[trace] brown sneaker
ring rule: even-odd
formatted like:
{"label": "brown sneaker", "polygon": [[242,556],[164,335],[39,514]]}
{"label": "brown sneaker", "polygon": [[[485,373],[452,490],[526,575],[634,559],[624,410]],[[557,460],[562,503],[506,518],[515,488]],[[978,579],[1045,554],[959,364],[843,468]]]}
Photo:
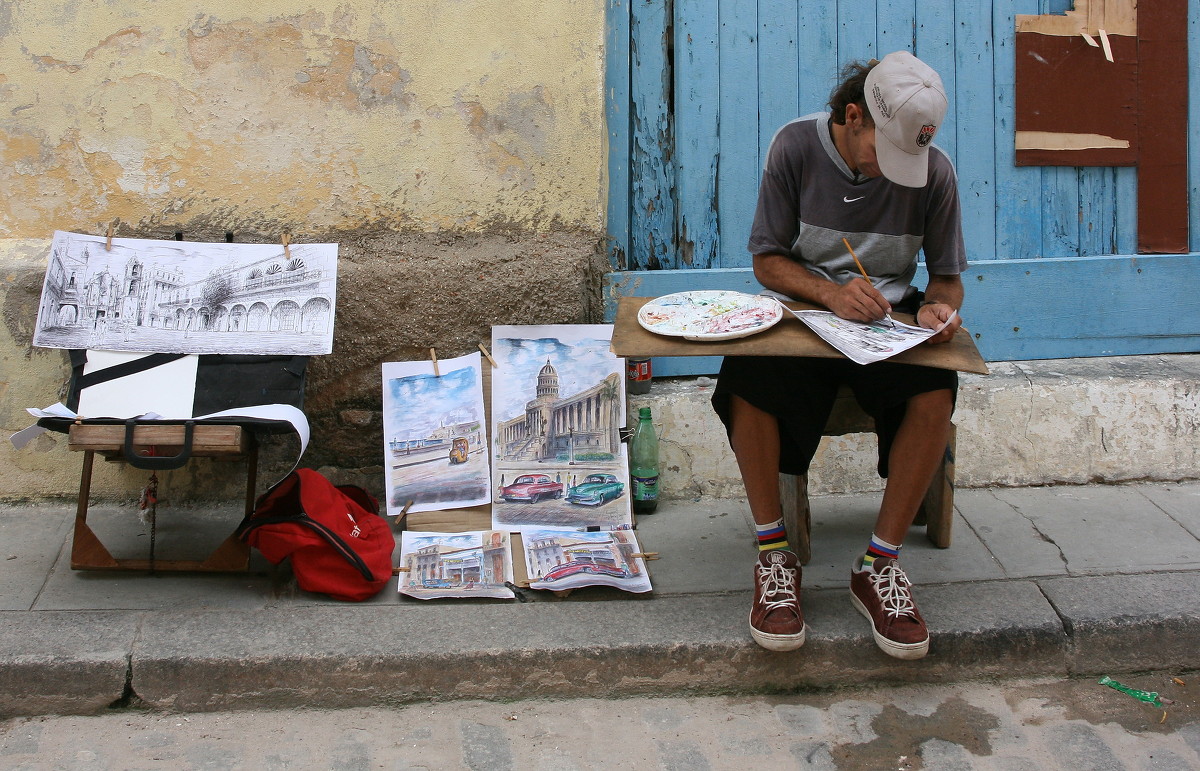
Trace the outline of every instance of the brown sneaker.
{"label": "brown sneaker", "polygon": [[805,643],[806,629],[801,609],[799,596],[801,572],[797,555],[789,550],[775,549],[761,552],[754,570],[754,598],[749,620],[752,637],[760,646],[773,651],[786,651],[798,649]]}
{"label": "brown sneaker", "polygon": [[852,572],[850,585],[854,606],[871,621],[874,639],[879,648],[888,655],[901,659],[919,659],[927,654],[929,647],[929,636],[926,624],[915,605],[911,593],[911,584],[905,573],[894,559],[880,558],[875,560],[872,570]]}

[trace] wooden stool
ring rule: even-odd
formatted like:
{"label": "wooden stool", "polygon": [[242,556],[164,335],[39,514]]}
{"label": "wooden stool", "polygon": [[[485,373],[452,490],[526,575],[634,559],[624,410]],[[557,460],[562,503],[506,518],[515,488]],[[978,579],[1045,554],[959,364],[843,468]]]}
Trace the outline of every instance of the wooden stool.
{"label": "wooden stool", "polygon": [[[928,539],[938,548],[949,548],[951,541],[951,528],[953,519],[954,465],[956,441],[956,428],[952,422],[948,443],[943,457],[920,507],[914,524],[925,525]],[[807,487],[807,474],[793,475],[780,473],[779,484],[783,518],[788,539],[803,565],[811,559],[811,515]],[[823,434],[827,436],[839,436],[845,434],[875,432],[874,420],[862,410],[848,387],[843,386],[839,391]]]}
{"label": "wooden stool", "polygon": [[[122,462],[127,428],[122,424],[98,424],[76,423],[69,428],[68,449],[85,452],[75,521],[71,560],[71,569],[142,570],[224,572],[245,571],[249,565],[249,547],[232,533],[205,560],[115,559],[86,522],[94,456],[98,452],[108,461]],[[236,425],[196,424],[193,429],[191,457],[213,457],[235,460],[245,459],[247,463],[247,484],[245,510],[247,515],[254,510],[258,445],[253,433]],[[141,455],[153,448],[154,456],[178,455],[185,443],[185,426],[176,424],[145,424],[134,428],[133,447]]]}

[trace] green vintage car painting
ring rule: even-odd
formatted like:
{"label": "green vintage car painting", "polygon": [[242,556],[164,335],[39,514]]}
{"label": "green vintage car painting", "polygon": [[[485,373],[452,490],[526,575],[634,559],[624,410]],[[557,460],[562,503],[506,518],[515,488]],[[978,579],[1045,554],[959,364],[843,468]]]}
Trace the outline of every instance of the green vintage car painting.
{"label": "green vintage car painting", "polygon": [[624,484],[618,480],[616,476],[611,474],[590,474],[583,479],[581,483],[571,487],[566,496],[568,502],[581,505],[598,506],[606,502],[620,497],[624,489]]}

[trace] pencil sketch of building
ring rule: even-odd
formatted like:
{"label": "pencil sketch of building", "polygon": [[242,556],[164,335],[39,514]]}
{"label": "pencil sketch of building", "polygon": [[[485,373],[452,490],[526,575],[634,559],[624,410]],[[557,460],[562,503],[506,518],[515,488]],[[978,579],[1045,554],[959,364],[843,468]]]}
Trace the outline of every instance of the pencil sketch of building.
{"label": "pencil sketch of building", "polygon": [[561,458],[573,461],[582,454],[620,456],[620,444],[618,420],[621,393],[619,375],[611,374],[599,383],[573,395],[560,397],[558,372],[548,358],[537,376],[535,397],[527,403],[523,414],[501,422],[496,431],[500,456],[511,461],[536,461]]}
{"label": "pencil sketch of building", "polygon": [[108,248],[103,239],[59,232],[53,241],[33,345],[47,347],[194,353],[319,354],[331,351],[336,285],[336,245],[297,245],[286,249],[278,245],[216,244],[121,239]]}

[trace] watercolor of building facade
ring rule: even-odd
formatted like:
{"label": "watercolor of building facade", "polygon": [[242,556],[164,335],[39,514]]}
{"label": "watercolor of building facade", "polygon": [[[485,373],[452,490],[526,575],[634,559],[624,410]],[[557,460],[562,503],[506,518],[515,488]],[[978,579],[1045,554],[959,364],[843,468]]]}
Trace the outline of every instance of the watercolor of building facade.
{"label": "watercolor of building facade", "polygon": [[[496,326],[492,333],[492,353],[498,364],[492,375],[492,496],[493,528],[525,524],[613,528],[632,523],[625,446],[620,440],[620,427],[625,423],[623,362],[610,352],[611,325],[563,325],[559,326]],[[585,501],[571,492],[591,477],[611,478],[606,497]]]}
{"label": "watercolor of building facade", "polygon": [[404,531],[401,542],[399,592],[418,599],[479,597],[514,598],[513,591],[505,585],[514,581],[509,533],[500,531],[473,531],[458,533],[437,533]]}

